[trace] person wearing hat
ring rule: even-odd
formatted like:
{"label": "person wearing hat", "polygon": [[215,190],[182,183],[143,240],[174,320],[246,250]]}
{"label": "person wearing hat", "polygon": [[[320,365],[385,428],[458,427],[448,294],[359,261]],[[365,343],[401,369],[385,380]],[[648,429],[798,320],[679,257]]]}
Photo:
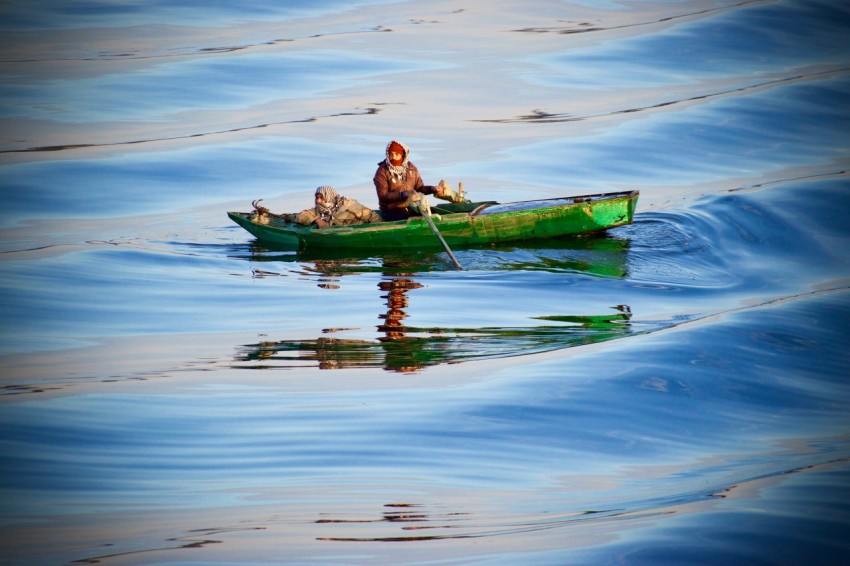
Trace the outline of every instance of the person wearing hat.
{"label": "person wearing hat", "polygon": [[439,198],[453,202],[462,202],[464,198],[453,191],[443,179],[435,186],[425,185],[416,166],[409,159],[410,149],[403,143],[394,140],[388,143],[385,153],[386,158],[378,164],[377,170],[373,179],[378,197],[380,213],[384,220],[397,220],[404,219],[419,213],[419,204],[423,194],[428,195],[432,194]]}
{"label": "person wearing hat", "polygon": [[339,194],[335,189],[329,186],[321,186],[316,189],[314,198],[315,202],[314,208],[307,209],[293,215],[292,221],[304,225],[315,225],[319,228],[325,228],[330,226],[378,222],[382,220],[381,216],[376,212],[366,207],[357,201]]}

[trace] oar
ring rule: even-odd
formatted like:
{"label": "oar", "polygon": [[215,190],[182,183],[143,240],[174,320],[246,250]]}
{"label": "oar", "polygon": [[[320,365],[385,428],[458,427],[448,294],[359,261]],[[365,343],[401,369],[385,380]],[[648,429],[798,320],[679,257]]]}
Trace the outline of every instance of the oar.
{"label": "oar", "polygon": [[431,216],[430,207],[427,202],[427,201],[423,196],[421,206],[421,210],[422,214],[433,233],[435,234],[454,263],[457,269],[461,270],[463,269],[461,265],[445,240],[438,230]]}

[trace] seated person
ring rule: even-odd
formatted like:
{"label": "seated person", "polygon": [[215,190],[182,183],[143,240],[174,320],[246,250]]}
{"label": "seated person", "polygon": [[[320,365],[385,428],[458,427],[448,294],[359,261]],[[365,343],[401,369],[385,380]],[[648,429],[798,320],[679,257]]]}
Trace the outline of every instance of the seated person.
{"label": "seated person", "polygon": [[304,210],[294,215],[288,215],[287,219],[303,225],[315,225],[320,228],[354,224],[379,222],[383,219],[378,213],[366,207],[357,201],[339,194],[336,190],[329,186],[321,186],[316,189],[315,196],[315,207]]}
{"label": "seated person", "polygon": [[378,198],[381,215],[384,220],[401,220],[420,213],[418,203],[422,194],[432,194],[439,198],[453,202],[460,202],[464,200],[462,195],[455,193],[442,179],[437,186],[429,186],[425,185],[416,166],[408,160],[410,150],[405,144],[392,140],[387,146],[385,152],[386,158],[379,163],[373,179]]}

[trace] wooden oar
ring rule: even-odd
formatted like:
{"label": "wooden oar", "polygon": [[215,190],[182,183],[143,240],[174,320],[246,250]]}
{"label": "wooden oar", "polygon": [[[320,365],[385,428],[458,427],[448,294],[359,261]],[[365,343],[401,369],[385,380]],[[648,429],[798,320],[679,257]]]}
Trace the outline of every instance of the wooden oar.
{"label": "wooden oar", "polygon": [[462,267],[447,243],[437,228],[431,216],[430,207],[427,202],[427,201],[423,196],[421,206],[421,210],[422,214],[433,233],[435,234],[454,263],[457,269],[462,270]]}

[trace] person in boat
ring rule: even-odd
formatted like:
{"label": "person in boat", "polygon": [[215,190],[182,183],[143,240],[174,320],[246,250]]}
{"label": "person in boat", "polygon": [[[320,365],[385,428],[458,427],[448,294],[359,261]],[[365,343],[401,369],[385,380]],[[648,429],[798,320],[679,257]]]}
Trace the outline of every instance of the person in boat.
{"label": "person in boat", "polygon": [[386,147],[384,160],[379,163],[373,179],[378,198],[380,213],[384,220],[401,220],[420,213],[422,195],[433,195],[438,198],[452,202],[460,202],[464,200],[462,196],[452,190],[443,179],[435,186],[425,185],[417,168],[409,159],[410,149],[403,143],[393,140]]}
{"label": "person in boat", "polygon": [[292,216],[291,220],[302,225],[314,225],[320,228],[353,224],[380,222],[382,219],[380,215],[357,201],[339,194],[335,189],[329,186],[321,186],[316,189],[315,196],[315,207],[304,210]]}

